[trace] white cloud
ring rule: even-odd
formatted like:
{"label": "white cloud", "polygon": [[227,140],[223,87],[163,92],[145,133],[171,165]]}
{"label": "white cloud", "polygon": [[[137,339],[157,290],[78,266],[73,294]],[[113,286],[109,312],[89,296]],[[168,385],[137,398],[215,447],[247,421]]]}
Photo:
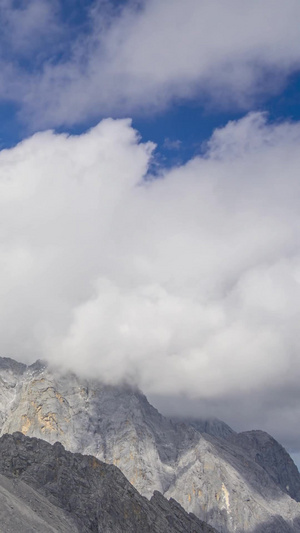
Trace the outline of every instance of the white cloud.
{"label": "white cloud", "polygon": [[[264,115],[255,113],[214,132],[204,155],[165,172],[159,179],[143,181],[154,145],[140,143],[128,120],[102,122],[87,134],[75,137],[46,132],[37,134],[11,149],[0,152],[0,217],[1,237],[0,260],[0,353],[31,361],[35,357],[44,357],[79,371],[113,381],[124,378],[136,381],[145,392],[153,394],[182,395],[200,399],[208,407],[221,401],[224,414],[253,396],[265,405],[265,422],[255,410],[255,401],[249,409],[248,421],[259,420],[270,429],[276,425],[278,418],[296,399],[300,374],[299,341],[300,292],[299,205],[300,124],[268,124]],[[295,434],[291,422],[290,443]]]}
{"label": "white cloud", "polygon": [[[229,0],[225,3],[218,0],[148,0],[142,3],[129,2],[115,14],[108,13],[103,2],[94,5],[89,19],[82,32],[79,27],[77,38],[64,42],[61,59],[50,53],[44,60],[42,69],[34,69],[30,72],[14,72],[16,84],[8,83],[6,95],[17,100],[23,105],[23,114],[35,124],[43,125],[71,124],[101,114],[121,114],[139,110],[154,112],[181,98],[202,98],[212,100],[217,105],[249,106],[257,95],[275,92],[281,88],[289,74],[300,69],[300,41],[298,27],[300,8],[299,0],[257,0],[251,1]],[[17,32],[17,43],[28,35],[31,26],[22,22],[21,31]],[[53,34],[59,30],[62,38],[70,28],[49,26]],[[41,17],[41,36],[47,20],[44,12]],[[32,0],[30,4],[36,15],[37,3]]]}
{"label": "white cloud", "polygon": [[49,132],[37,134],[11,150],[3,150],[0,155],[0,172],[1,278],[0,291],[3,304],[0,311],[2,340],[1,353],[37,356],[42,350],[40,339],[61,331],[69,324],[71,309],[89,296],[93,290],[92,284],[107,263],[106,244],[110,239],[110,226],[123,195],[141,179],[146,168],[150,146],[139,146],[127,121],[114,122],[107,119],[90,133],[78,137],[59,136]]}

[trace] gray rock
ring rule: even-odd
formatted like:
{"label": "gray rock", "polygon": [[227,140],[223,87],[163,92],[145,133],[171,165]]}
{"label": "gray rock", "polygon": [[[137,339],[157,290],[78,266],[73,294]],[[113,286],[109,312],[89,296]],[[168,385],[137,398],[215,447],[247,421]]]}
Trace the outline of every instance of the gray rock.
{"label": "gray rock", "polygon": [[224,422],[216,418],[210,418],[206,419],[198,418],[176,417],[171,417],[175,422],[179,422],[187,424],[192,426],[201,433],[206,433],[212,436],[225,439],[229,438],[232,435],[237,434],[234,430]]}
{"label": "gray rock", "polygon": [[[16,507],[18,518],[24,512],[26,527],[18,529],[10,523],[7,531],[37,531],[70,533],[76,531],[83,533],[93,532],[114,533],[217,533],[214,529],[202,523],[194,516],[189,516],[180,505],[172,501],[168,502],[161,494],[155,493],[150,502],[136,491],[117,467],[100,462],[95,457],[67,452],[59,442],[53,445],[39,439],[25,437],[21,432],[11,435],[5,435],[0,438],[0,473],[8,478],[10,494],[9,505],[12,510],[11,516],[12,522],[17,520],[13,515]],[[33,509],[38,512],[37,517],[31,516]],[[29,501],[30,509],[26,514]]]}
{"label": "gray rock", "polygon": [[0,474],[0,533],[42,533],[80,533],[75,522],[60,509],[49,502],[47,498],[40,494],[28,485],[20,480],[10,479]]}
{"label": "gray rock", "polygon": [[0,367],[1,371],[5,371],[12,372],[17,375],[22,375],[27,370],[27,366],[24,364],[7,357],[0,357]]}
{"label": "gray rock", "polygon": [[298,470],[292,459],[284,448],[273,438],[265,432],[258,430],[254,430],[230,435],[228,441],[240,447],[258,464],[262,467],[282,490],[284,492],[288,494],[299,503],[300,499],[300,478]]}
{"label": "gray rock", "polygon": [[[142,495],[150,499],[156,490],[179,503],[184,509],[210,524],[223,533],[240,532],[253,532],[263,524],[273,524],[273,533],[283,533],[283,526],[299,532],[300,504],[290,496],[296,496],[299,478],[298,470],[288,467],[287,479],[283,476],[285,460],[291,461],[288,455],[281,455],[282,464],[279,469],[267,451],[263,451],[261,463],[251,452],[252,444],[243,445],[244,439],[238,438],[219,422],[206,426],[206,433],[201,433],[189,424],[174,422],[158,413],[138,390],[128,386],[109,386],[95,380],[82,379],[71,373],[62,375],[40,363],[28,367],[20,373],[15,371],[15,361],[10,364],[6,360],[4,369],[0,371],[0,426],[1,434],[19,431],[28,436],[42,438],[53,444],[58,440],[70,451],[93,455],[102,461],[118,466],[128,479]],[[291,489],[282,488],[288,478]],[[261,444],[257,442],[257,451]]]}

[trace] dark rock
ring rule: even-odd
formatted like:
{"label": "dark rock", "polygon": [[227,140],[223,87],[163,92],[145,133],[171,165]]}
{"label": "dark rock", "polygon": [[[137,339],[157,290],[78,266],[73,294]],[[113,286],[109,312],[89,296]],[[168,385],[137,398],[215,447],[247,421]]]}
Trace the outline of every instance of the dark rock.
{"label": "dark rock", "polygon": [[0,473],[9,478],[14,480],[16,484],[24,483],[49,502],[50,506],[55,506],[64,511],[67,524],[75,523],[78,531],[82,533],[94,532],[109,533],[216,533],[216,530],[185,512],[181,506],[172,500],[169,502],[160,494],[156,492],[150,502],[139,494],[117,467],[103,463],[94,457],[68,453],[60,443],[52,445],[39,439],[25,437],[20,431],[10,435],[3,435],[0,439]]}
{"label": "dark rock", "polygon": [[0,370],[10,370],[14,373],[18,375],[22,374],[27,370],[27,366],[24,364],[16,361],[8,357],[0,357]]}

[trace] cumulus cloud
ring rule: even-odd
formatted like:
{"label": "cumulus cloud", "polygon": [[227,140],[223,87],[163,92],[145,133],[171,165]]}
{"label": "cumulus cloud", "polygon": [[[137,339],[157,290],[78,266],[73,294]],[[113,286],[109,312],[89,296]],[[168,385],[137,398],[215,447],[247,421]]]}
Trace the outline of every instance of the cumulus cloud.
{"label": "cumulus cloud", "polygon": [[0,259],[0,353],[28,361],[41,356],[68,368],[113,382],[125,379],[138,384],[146,393],[199,399],[208,410],[222,401],[223,414],[236,411],[233,406],[254,398],[266,407],[258,416],[253,399],[248,420],[261,420],[264,411],[264,427],[278,424],[278,413],[290,412],[292,442],[292,426],[300,374],[299,348],[300,278],[299,227],[299,163],[300,123],[269,124],[264,114],[252,113],[215,131],[204,154],[182,166],[163,171],[156,179],[147,173],[154,148],[152,143],[142,144],[128,120],[105,120],[85,135],[71,136],[49,132],[38,133],[11,149],[0,152],[0,218],[1,236]]}
{"label": "cumulus cloud", "polygon": [[[300,68],[300,43],[298,25],[300,6],[298,0],[258,0],[252,1],[228,0],[226,4],[217,0],[149,0],[141,2],[129,1],[113,10],[111,3],[99,1],[92,4],[91,10],[82,27],[78,26],[76,34],[70,33],[67,25],[56,18],[56,26],[42,23],[49,19],[48,3],[31,0],[29,7],[36,17],[13,17],[10,24],[22,26],[16,42],[29,42],[28,33],[43,35],[45,26],[50,35],[58,31],[65,44],[59,54],[50,53],[41,61],[39,52],[37,66],[33,57],[33,67],[30,72],[20,69],[13,74],[18,83],[6,83],[6,96],[16,100],[21,104],[23,117],[29,118],[33,124],[41,126],[76,123],[103,114],[121,114],[142,111],[155,111],[166,107],[175,100],[194,98],[210,99],[217,105],[232,104],[248,108],[256,96],[276,91],[283,85],[287,76]],[[31,31],[30,24],[41,18],[41,31]],[[12,44],[15,39],[15,31],[12,38]],[[10,79],[7,72],[4,79]]]}

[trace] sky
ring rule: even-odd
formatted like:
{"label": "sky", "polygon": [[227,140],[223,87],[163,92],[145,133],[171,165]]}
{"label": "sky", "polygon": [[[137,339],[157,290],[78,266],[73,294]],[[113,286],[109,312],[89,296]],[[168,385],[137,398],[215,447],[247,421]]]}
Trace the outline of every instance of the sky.
{"label": "sky", "polygon": [[0,353],[28,363],[40,357],[80,373],[114,383],[124,380],[139,386],[164,413],[192,416],[217,416],[238,430],[264,428],[292,452],[295,459],[300,458],[300,213],[299,209],[300,187],[300,63],[299,0],[115,0],[1,0],[0,13]]}

